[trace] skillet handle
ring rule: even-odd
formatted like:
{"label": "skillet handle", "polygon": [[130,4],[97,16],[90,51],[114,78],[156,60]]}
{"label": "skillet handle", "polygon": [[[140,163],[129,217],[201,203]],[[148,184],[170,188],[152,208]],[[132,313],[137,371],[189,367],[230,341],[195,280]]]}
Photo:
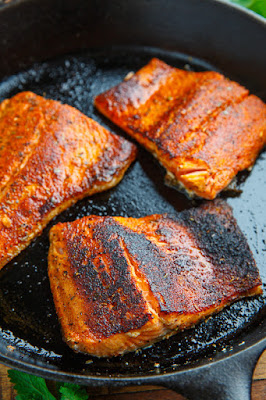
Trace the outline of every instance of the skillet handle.
{"label": "skillet handle", "polygon": [[249,348],[224,359],[217,361],[214,363],[186,371],[180,374],[175,378],[173,375],[164,385],[173,390],[183,395],[189,400],[251,400],[251,390],[252,374],[259,356],[266,347],[266,339]]}

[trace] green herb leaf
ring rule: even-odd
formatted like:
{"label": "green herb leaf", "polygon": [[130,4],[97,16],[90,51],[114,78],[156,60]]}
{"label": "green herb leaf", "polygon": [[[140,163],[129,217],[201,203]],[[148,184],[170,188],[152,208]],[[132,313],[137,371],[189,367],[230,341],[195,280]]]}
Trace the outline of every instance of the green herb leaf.
{"label": "green herb leaf", "polygon": [[14,387],[18,394],[18,396],[16,396],[16,400],[56,400],[54,396],[50,392],[47,387],[44,379],[42,378],[19,371],[13,370],[8,370],[8,374],[11,381],[14,385]]}
{"label": "green herb leaf", "polygon": [[264,0],[231,0],[232,2],[247,8],[261,15],[266,18],[266,1]]}
{"label": "green herb leaf", "polygon": [[62,383],[59,388],[59,392],[62,394],[61,399],[62,400],[86,400],[88,399],[88,395],[85,388],[75,384],[69,383]]}

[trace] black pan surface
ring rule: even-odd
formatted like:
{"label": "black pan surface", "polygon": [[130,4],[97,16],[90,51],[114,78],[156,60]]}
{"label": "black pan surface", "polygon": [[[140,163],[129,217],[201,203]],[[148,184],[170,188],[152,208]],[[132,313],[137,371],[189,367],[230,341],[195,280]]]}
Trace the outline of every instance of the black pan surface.
{"label": "black pan surface", "polygon": [[[166,187],[163,182],[164,172],[151,155],[139,147],[138,159],[128,171],[120,184],[115,188],[104,193],[82,200],[53,220],[40,237],[34,240],[31,245],[0,272],[0,359],[6,363],[28,369],[39,367],[39,373],[45,375],[45,371],[57,372],[61,379],[71,376],[96,377],[116,378],[132,376],[147,376],[176,371],[187,366],[192,366],[203,360],[210,361],[217,353],[228,355],[234,349],[245,345],[247,338],[262,321],[265,310],[265,296],[241,300],[194,328],[178,334],[149,348],[120,357],[101,359],[74,353],[62,341],[59,326],[52,299],[47,272],[48,232],[52,225],[60,221],[70,221],[89,214],[139,217],[153,213],[176,212],[200,204],[200,201],[191,201],[173,189]],[[111,47],[65,56],[39,64],[35,64],[32,68],[9,77],[0,83],[0,100],[10,97],[20,91],[29,90],[41,95],[72,105],[118,134],[124,133],[98,113],[93,106],[93,100],[96,95],[121,81],[128,72],[137,70],[149,61],[151,57],[156,56],[176,67],[200,71],[208,69],[216,70],[216,67],[194,58],[178,53],[162,51],[158,49],[143,47]],[[240,227],[246,235],[260,271],[264,287],[266,283],[266,233],[265,215],[266,193],[266,153],[262,152],[251,173],[243,173],[238,176],[232,190],[222,194],[233,208],[234,213]],[[249,81],[242,82],[249,89]],[[266,101],[266,93],[260,94]]]}

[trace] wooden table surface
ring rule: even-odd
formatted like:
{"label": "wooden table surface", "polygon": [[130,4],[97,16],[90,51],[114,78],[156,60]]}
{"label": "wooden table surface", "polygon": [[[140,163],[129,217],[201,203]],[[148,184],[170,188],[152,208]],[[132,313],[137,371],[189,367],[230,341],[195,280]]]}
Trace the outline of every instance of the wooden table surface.
{"label": "wooden table surface", "polygon": [[[106,388],[96,389],[88,389],[89,397],[90,400],[184,400],[183,396],[179,395],[172,391],[161,388],[149,386],[144,386],[142,387],[129,387],[121,389],[110,389]],[[252,391],[252,400],[262,400],[266,399],[266,350],[260,358],[258,362],[253,376]],[[7,374],[7,368],[0,364],[0,400],[15,400],[15,393],[9,381]]]}

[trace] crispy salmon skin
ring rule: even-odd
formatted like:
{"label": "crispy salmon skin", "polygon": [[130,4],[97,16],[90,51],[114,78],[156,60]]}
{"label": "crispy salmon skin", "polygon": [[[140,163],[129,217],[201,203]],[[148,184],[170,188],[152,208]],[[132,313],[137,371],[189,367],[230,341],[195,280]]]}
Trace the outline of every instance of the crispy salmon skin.
{"label": "crispy salmon skin", "polygon": [[70,223],[59,223],[50,230],[50,246],[48,260],[48,270],[51,288],[64,339],[73,350],[101,357],[114,356],[146,346],[186,328],[191,327],[207,316],[217,312],[237,299],[262,293],[259,273],[245,237],[238,228],[230,207],[224,202],[217,200],[197,208],[184,211],[176,215],[152,215],[137,219],[135,218],[88,216]]}
{"label": "crispy salmon skin", "polygon": [[152,152],[166,170],[166,183],[183,188],[190,197],[195,195],[207,199],[214,199],[221,190],[225,189],[237,173],[252,166],[266,142],[266,105],[257,97],[249,94],[248,90],[218,73],[210,71],[204,72],[190,72],[171,67],[155,57],[149,63],[128,79],[95,98],[95,106],[108,118],[123,129],[145,147]]}
{"label": "crispy salmon skin", "polygon": [[23,92],[0,103],[0,269],[27,246],[34,237],[39,234],[52,218],[81,198],[107,189],[117,184],[122,178],[126,170],[134,159],[136,155],[136,147],[124,139],[112,134],[97,123],[77,110],[67,105],[63,105],[56,101],[46,99],[30,92]]}

